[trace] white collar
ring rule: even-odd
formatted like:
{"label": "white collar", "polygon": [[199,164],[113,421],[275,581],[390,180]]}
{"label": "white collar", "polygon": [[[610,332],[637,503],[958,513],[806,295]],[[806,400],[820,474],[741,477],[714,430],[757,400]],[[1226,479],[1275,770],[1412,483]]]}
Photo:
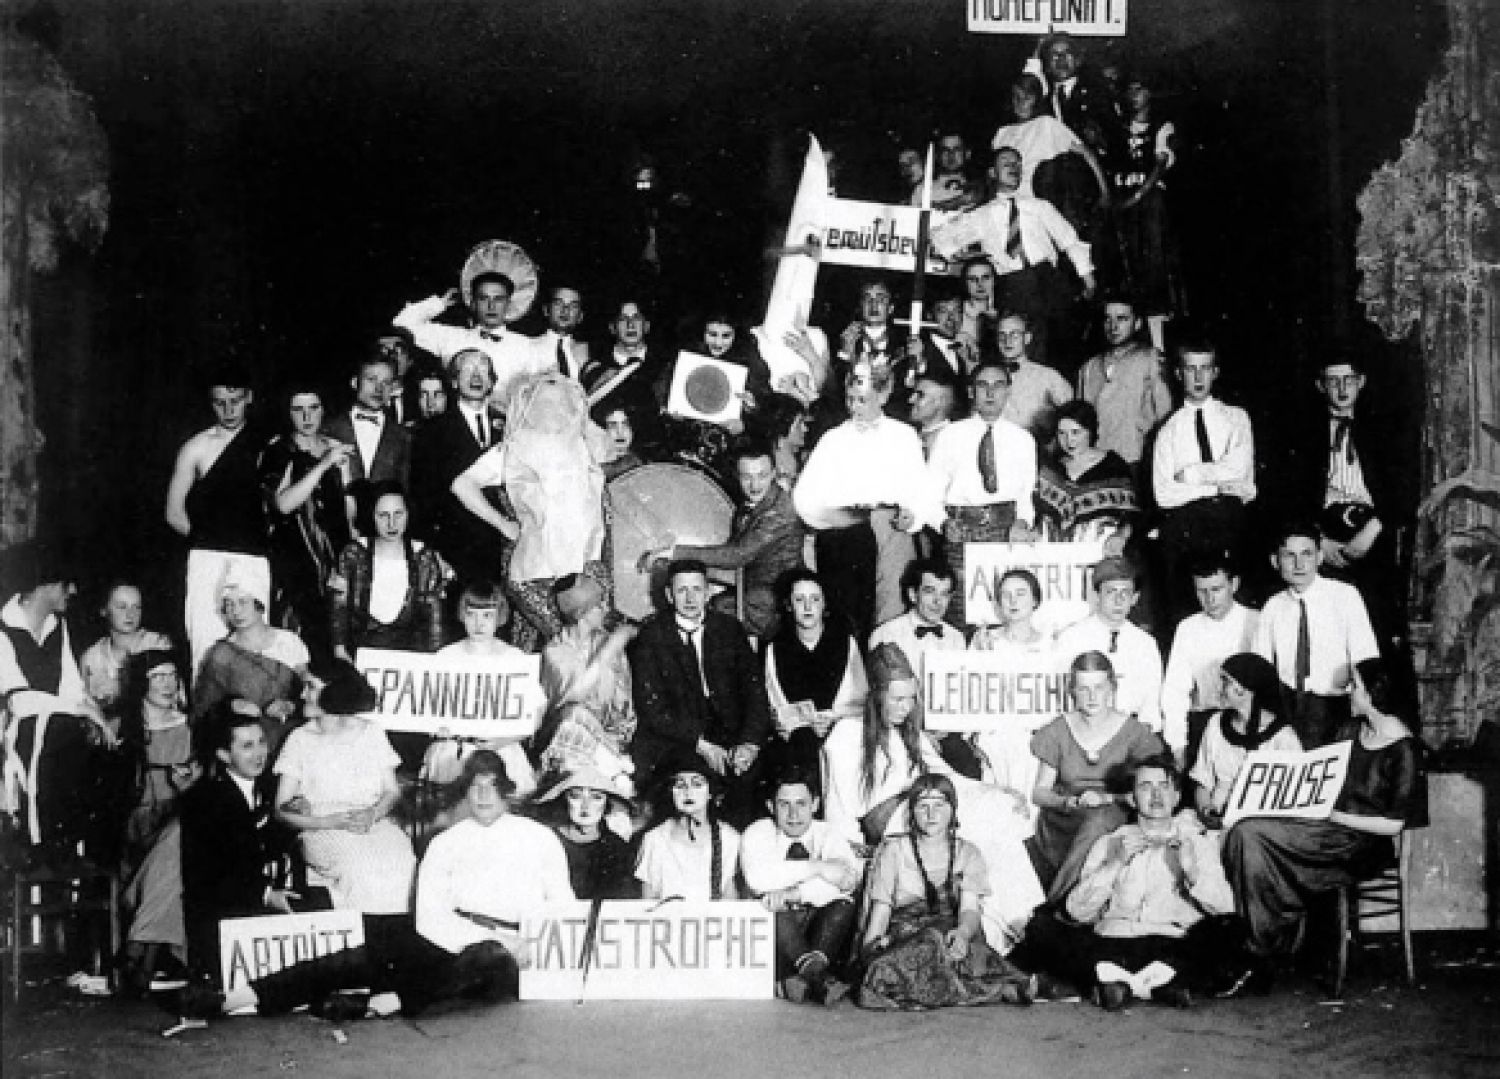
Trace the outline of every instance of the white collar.
{"label": "white collar", "polygon": [[255,805],[254,780],[243,778],[232,770],[226,769],[226,773],[239,790],[248,807],[253,809]]}

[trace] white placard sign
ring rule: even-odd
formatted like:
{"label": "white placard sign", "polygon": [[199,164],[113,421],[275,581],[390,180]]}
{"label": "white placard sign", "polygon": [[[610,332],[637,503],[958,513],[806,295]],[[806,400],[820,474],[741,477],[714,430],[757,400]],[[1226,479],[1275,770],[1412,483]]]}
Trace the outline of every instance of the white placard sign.
{"label": "white placard sign", "polygon": [[966,618],[971,625],[997,624],[1001,621],[998,601],[1000,578],[1011,569],[1026,569],[1035,575],[1042,588],[1042,602],[1033,620],[1044,631],[1055,632],[1082,619],[1090,613],[1093,596],[1091,570],[1103,557],[1102,541],[1075,543],[965,543],[964,553]]}
{"label": "white placard sign", "polygon": [[1241,819],[1248,817],[1270,817],[1327,820],[1343,788],[1352,746],[1348,740],[1304,752],[1255,751],[1248,755],[1237,776],[1224,810],[1224,827],[1228,829]]}
{"label": "white placard sign", "polygon": [[302,964],[336,953],[360,947],[364,944],[363,918],[357,910],[332,910],[323,912],[266,916],[223,920],[220,924],[220,970],[225,993],[223,1009],[226,1013],[257,1004],[257,999],[251,983]]}
{"label": "white placard sign", "polygon": [[935,731],[989,731],[1008,724],[1018,724],[1029,730],[1067,711],[1068,675],[1049,662],[1050,653],[1032,657],[985,651],[931,651],[924,654],[924,726]]}
{"label": "white placard sign", "polygon": [[743,396],[749,371],[743,366],[685,350],[680,351],[675,362],[668,400],[668,412],[672,415],[722,425],[742,418]]}
{"label": "white placard sign", "polygon": [[602,903],[585,983],[582,962],[591,904],[583,902],[551,906],[523,920],[521,998],[527,1000],[771,999],[775,960],[774,916],[759,902],[667,901],[611,901]]}
{"label": "white placard sign", "polygon": [[970,32],[1033,35],[1039,36],[1062,31],[1081,36],[1123,36],[1126,32],[1127,0],[968,0],[967,28]]}
{"label": "white placard sign", "polygon": [[[915,256],[920,223],[920,210],[916,207],[830,198],[824,209],[822,263],[864,267],[909,273],[915,273]],[[929,257],[928,271],[940,274],[947,272],[946,264]]]}
{"label": "white placard sign", "polygon": [[444,727],[453,735],[480,738],[525,737],[534,731],[547,702],[539,680],[540,657],[521,653],[499,657],[448,657],[394,650],[360,649],[356,664],[378,695],[377,708],[368,715],[387,730],[433,733]]}

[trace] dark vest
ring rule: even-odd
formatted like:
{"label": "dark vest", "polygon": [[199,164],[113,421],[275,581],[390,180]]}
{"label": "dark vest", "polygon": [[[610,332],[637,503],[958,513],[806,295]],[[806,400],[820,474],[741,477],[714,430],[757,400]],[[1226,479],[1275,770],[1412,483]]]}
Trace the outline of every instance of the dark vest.
{"label": "dark vest", "polygon": [[192,528],[190,543],[193,549],[264,555],[268,544],[267,533],[257,467],[260,446],[247,428],[243,428],[226,446],[211,468],[199,478],[187,496],[186,508]]}
{"label": "dark vest", "polygon": [[20,671],[25,677],[29,688],[54,694],[59,691],[63,666],[63,622],[59,619],[52,632],[39,645],[26,628],[0,626],[0,630],[10,639]]}

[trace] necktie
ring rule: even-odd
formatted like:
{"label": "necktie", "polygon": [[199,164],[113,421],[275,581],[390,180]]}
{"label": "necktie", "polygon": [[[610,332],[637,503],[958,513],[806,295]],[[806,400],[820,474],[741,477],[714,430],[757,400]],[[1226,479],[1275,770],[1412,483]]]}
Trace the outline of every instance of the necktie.
{"label": "necktie", "polygon": [[1022,238],[1019,209],[1016,200],[1013,196],[1010,200],[1006,249],[1007,256],[1024,267],[1028,264]]}
{"label": "necktie", "polygon": [[382,420],[382,416],[380,412],[372,410],[355,409],[353,414],[356,421],[380,424]]}
{"label": "necktie", "polygon": [[940,637],[942,632],[942,627],[934,625],[917,625],[914,630],[915,637],[919,640],[925,637],[930,636]]}
{"label": "necktie", "polygon": [[803,843],[799,841],[794,841],[789,846],[786,853],[786,859],[790,861],[804,861],[811,860],[810,853]]}
{"label": "necktie", "polygon": [[557,360],[559,372],[565,375],[571,374],[567,344],[565,338],[559,338],[557,349]]}
{"label": "necktie", "polygon": [[985,490],[989,493],[996,493],[998,489],[998,479],[994,446],[993,425],[987,427],[979,445],[978,454],[978,466]]}
{"label": "necktie", "polygon": [[488,426],[484,412],[475,413],[475,430],[477,442],[481,448],[488,448]]}
{"label": "necktie", "polygon": [[1059,84],[1054,89],[1052,97],[1052,109],[1054,117],[1060,120],[1063,118],[1063,107],[1065,102],[1065,98],[1061,84]]}
{"label": "necktie", "polygon": [[1346,417],[1338,417],[1334,419],[1335,429],[1333,443],[1333,450],[1335,454],[1343,453],[1347,462],[1353,465],[1355,454],[1351,436],[1351,420]]}
{"label": "necktie", "polygon": [[1110,632],[1110,643],[1108,651],[1110,655],[1116,653],[1118,644],[1118,640],[1120,633],[1117,629]]}
{"label": "necktie", "polygon": [[1299,615],[1296,649],[1294,677],[1296,690],[1300,693],[1306,692],[1306,683],[1310,674],[1310,641],[1308,615],[1305,599],[1298,597]]}
{"label": "necktie", "polygon": [[502,340],[502,335],[488,330],[479,330],[479,336],[484,340],[494,342],[498,342]]}
{"label": "necktie", "polygon": [[686,650],[689,667],[694,680],[700,687],[705,697],[710,696],[695,646],[695,635],[701,631],[701,627],[694,629],[687,629],[679,627]]}
{"label": "necktie", "polygon": [[1201,461],[1206,464],[1213,462],[1214,458],[1204,417],[1204,409],[1195,409],[1195,432]]}

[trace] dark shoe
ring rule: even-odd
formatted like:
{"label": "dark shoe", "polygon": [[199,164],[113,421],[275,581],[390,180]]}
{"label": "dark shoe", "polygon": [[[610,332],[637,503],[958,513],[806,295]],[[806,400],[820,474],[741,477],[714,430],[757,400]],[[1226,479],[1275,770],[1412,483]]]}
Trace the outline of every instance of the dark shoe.
{"label": "dark shoe", "polygon": [[363,1019],[368,1011],[368,999],[364,994],[354,995],[334,993],[321,1001],[314,1002],[308,1010],[314,1015],[335,1024],[341,1024]]}
{"label": "dark shoe", "polygon": [[1121,1010],[1127,1006],[1133,998],[1130,987],[1123,982],[1108,982],[1100,985],[1096,991],[1097,1002],[1102,1009],[1108,1012],[1113,1012]]}
{"label": "dark shoe", "polygon": [[1037,999],[1040,991],[1039,977],[1034,974],[1005,985],[1002,995],[1002,1000],[1006,1003],[1022,1006],[1029,1006]]}
{"label": "dark shoe", "polygon": [[1274,979],[1269,965],[1262,963],[1255,963],[1246,967],[1215,992],[1215,996],[1220,999],[1235,999],[1248,996],[1264,996],[1270,992]]}
{"label": "dark shoe", "polygon": [[1177,981],[1173,981],[1158,987],[1152,992],[1152,999],[1174,1008],[1186,1010],[1192,1007],[1192,995],[1186,986]]}
{"label": "dark shoe", "polygon": [[784,998],[794,1003],[804,1003],[809,997],[809,987],[807,981],[797,975],[793,975],[782,980],[781,987]]}
{"label": "dark shoe", "polygon": [[1036,999],[1047,1001],[1062,1001],[1079,998],[1080,994],[1068,983],[1044,972],[1036,975],[1037,981]]}
{"label": "dark shoe", "polygon": [[831,978],[825,982],[822,1002],[825,1007],[836,1008],[849,1001],[851,988],[847,983]]}

